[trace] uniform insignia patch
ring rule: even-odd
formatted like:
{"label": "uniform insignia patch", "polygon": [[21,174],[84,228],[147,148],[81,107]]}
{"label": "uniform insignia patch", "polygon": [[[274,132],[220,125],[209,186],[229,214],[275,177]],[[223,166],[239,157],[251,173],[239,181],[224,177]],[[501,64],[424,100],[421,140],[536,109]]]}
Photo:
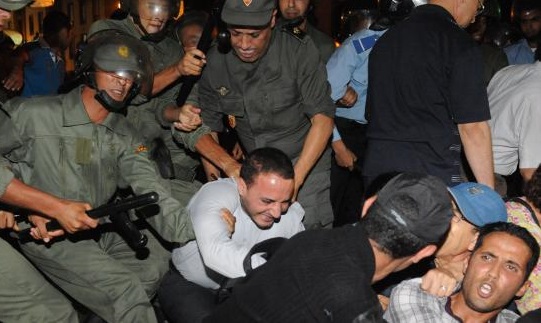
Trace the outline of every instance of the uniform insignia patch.
{"label": "uniform insignia patch", "polygon": [[298,26],[292,26],[287,24],[283,26],[282,27],[282,31],[287,33],[293,36],[297,39],[302,41],[305,38],[306,34],[305,32],[301,30]]}
{"label": "uniform insignia patch", "polygon": [[234,129],[236,126],[236,121],[235,116],[232,115],[228,115],[227,117],[228,119],[228,123],[230,127],[230,128]]}
{"label": "uniform insignia patch", "polygon": [[218,88],[217,91],[222,97],[227,95],[229,93],[229,89],[225,88],[227,87],[222,86]]}
{"label": "uniform insignia patch", "polygon": [[124,46],[119,46],[118,51],[119,56],[125,58],[127,58],[129,55],[129,51],[128,47],[123,45]]}
{"label": "uniform insignia patch", "polygon": [[138,146],[135,152],[136,153],[147,152],[148,150],[148,148],[144,145],[142,144]]}
{"label": "uniform insignia patch", "polygon": [[243,0],[243,2],[247,7],[251,5],[250,4],[252,3],[252,0]]}
{"label": "uniform insignia patch", "polygon": [[376,42],[379,38],[379,35],[373,35],[366,37],[362,38],[353,40],[352,43],[358,55],[359,54],[370,49],[374,46]]}

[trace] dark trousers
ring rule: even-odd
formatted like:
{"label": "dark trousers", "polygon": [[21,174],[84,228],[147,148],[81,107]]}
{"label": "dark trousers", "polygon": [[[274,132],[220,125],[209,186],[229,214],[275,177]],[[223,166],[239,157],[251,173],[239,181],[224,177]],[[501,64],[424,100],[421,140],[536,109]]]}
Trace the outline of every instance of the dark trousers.
{"label": "dark trousers", "polygon": [[238,305],[234,297],[230,297],[230,298],[216,308],[211,315],[207,316],[203,321],[203,323],[248,323],[263,322],[263,319],[257,319],[251,316],[246,314]]}
{"label": "dark trousers", "polygon": [[173,323],[197,323],[202,322],[203,318],[211,314],[216,306],[216,298],[215,293],[211,290],[198,285],[187,280],[175,269],[171,269],[164,277],[158,292],[159,301],[163,312],[167,318],[168,322]]}
{"label": "dark trousers", "polygon": [[338,165],[333,153],[331,168],[331,186],[330,191],[334,217],[334,227],[358,221],[362,209],[364,189],[363,185],[363,181],[361,173],[366,145],[366,128],[367,126],[345,118],[335,117],[335,124],[346,147],[350,150],[358,157],[353,171]]}

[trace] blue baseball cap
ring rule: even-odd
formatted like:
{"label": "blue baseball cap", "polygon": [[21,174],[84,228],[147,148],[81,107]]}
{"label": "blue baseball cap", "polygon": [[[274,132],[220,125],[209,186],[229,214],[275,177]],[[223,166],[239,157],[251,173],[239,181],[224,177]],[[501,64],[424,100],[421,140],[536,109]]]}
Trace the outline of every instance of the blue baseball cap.
{"label": "blue baseball cap", "polygon": [[478,227],[497,222],[507,222],[507,213],[504,201],[499,194],[489,187],[483,184],[467,182],[468,183],[462,183],[456,186],[448,188],[448,190],[452,196],[458,208],[463,215],[469,222]]}

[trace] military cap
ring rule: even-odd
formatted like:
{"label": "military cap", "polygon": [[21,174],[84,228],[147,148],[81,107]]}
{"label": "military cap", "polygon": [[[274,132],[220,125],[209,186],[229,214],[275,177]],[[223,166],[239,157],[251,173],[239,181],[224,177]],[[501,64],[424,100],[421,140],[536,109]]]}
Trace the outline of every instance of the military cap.
{"label": "military cap", "polygon": [[243,26],[265,26],[270,22],[273,11],[276,7],[276,3],[275,0],[226,0],[223,8],[221,17],[224,22],[230,25]]}

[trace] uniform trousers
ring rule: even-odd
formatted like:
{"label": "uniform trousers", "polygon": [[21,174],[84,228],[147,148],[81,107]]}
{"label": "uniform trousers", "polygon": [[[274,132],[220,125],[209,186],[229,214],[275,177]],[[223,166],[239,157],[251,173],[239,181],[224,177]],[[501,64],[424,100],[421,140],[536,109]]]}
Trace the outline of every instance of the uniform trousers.
{"label": "uniform trousers", "polygon": [[154,296],[162,278],[168,268],[168,260],[171,254],[163,248],[152,235],[147,231],[148,242],[146,247],[149,251],[147,256],[137,258],[135,253],[116,232],[96,232],[96,239],[82,239],[77,241],[73,239],[66,239],[53,242],[50,246],[33,242],[27,243],[21,246],[24,253],[54,282],[69,295],[108,322],[132,322],[150,323],[157,321],[150,299]]}
{"label": "uniform trousers", "polygon": [[72,323],[78,321],[77,314],[68,300],[64,295],[50,284],[35,267],[8,243],[4,240],[0,238],[0,321],[6,323],[17,322],[26,323],[30,322],[35,323],[62,323],[60,322]]}
{"label": "uniform trousers", "polygon": [[[308,175],[299,191],[297,199],[299,203],[303,206],[305,213],[303,223],[306,229],[331,228],[333,220],[333,212],[330,199],[330,167],[325,169],[313,169]],[[330,149],[326,149],[320,159],[330,159]],[[330,165],[329,161],[324,163],[325,164]],[[294,164],[297,160],[292,160]]]}

